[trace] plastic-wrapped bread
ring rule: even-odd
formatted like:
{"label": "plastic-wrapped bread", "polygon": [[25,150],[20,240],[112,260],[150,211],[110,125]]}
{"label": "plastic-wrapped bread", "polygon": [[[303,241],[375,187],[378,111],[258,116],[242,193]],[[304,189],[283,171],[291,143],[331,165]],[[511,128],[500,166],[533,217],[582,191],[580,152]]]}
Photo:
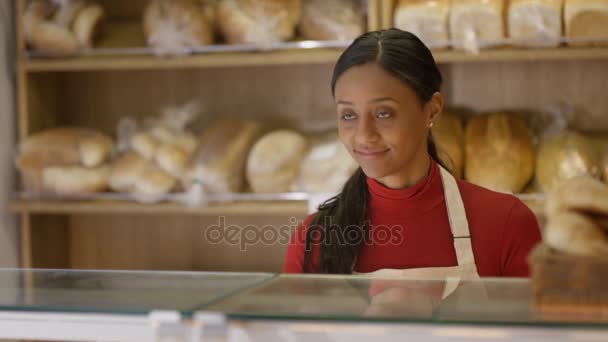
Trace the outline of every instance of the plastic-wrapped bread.
{"label": "plastic-wrapped bread", "polygon": [[456,114],[449,112],[445,112],[440,115],[438,120],[432,129],[432,134],[438,150],[439,157],[446,165],[451,172],[457,177],[462,177],[462,172],[464,164],[464,128],[460,117]]}
{"label": "plastic-wrapped bread", "polygon": [[465,137],[465,178],[475,184],[497,191],[515,193],[521,192],[533,176],[534,170],[535,155],[532,132],[523,118],[514,113],[494,113],[490,114],[477,116],[471,119],[466,128]]}
{"label": "plastic-wrapped bread", "polygon": [[604,184],[592,177],[586,175],[567,179],[556,185],[547,197],[546,210],[548,221],[543,236],[545,243],[551,247],[561,252],[575,255],[598,256],[608,256],[608,224],[606,220],[608,216],[608,185]]}
{"label": "plastic-wrapped bread", "polygon": [[175,145],[170,144],[166,144],[161,147],[157,151],[155,156],[155,160],[158,166],[165,172],[176,178],[182,177],[185,172],[189,162],[190,155],[185,151]]}
{"label": "plastic-wrapped bread", "polygon": [[353,40],[365,32],[365,21],[364,12],[360,2],[356,0],[335,0],[331,1],[323,0],[303,0],[302,16],[299,26],[299,30],[304,39],[317,40]]}
{"label": "plastic-wrapped bread", "polygon": [[564,253],[582,256],[608,256],[608,235],[600,225],[589,217],[577,212],[563,212],[549,218],[543,234],[543,239],[548,246]]}
{"label": "plastic-wrapped bread", "polygon": [[450,9],[450,0],[400,0],[395,10],[394,19],[394,26],[400,29],[410,32],[414,34],[430,47],[435,48],[443,48],[449,46],[449,38],[448,25]]}
{"label": "plastic-wrapped bread", "polygon": [[110,174],[110,168],[107,164],[99,167],[89,168],[78,166],[63,166],[47,167],[42,170],[43,187],[45,191],[60,195],[70,195],[92,193],[105,191],[108,187]]}
{"label": "plastic-wrapped bread", "polygon": [[254,142],[262,133],[262,128],[260,124],[251,121],[233,120],[227,119],[215,121],[204,130],[199,139],[199,147],[195,153],[190,167],[189,174],[186,178],[186,188],[195,181],[200,182],[207,192],[239,192],[244,191],[246,162],[250,149]]}
{"label": "plastic-wrapped bread", "polygon": [[185,49],[199,46],[208,45],[213,43],[213,24],[209,19],[203,7],[204,4],[196,0],[151,0],[144,12],[143,27],[148,44],[155,48],[157,54],[181,55],[185,53]]}
{"label": "plastic-wrapped bread", "polygon": [[595,42],[590,41],[586,42],[571,42],[572,45],[585,45],[589,44],[608,45],[608,0],[565,0],[564,11],[564,20],[566,37],[574,39],[598,39],[601,41]]}
{"label": "plastic-wrapped bread", "polygon": [[566,211],[573,211],[584,212],[591,215],[601,216],[604,215],[608,217],[608,185],[604,184],[598,180],[587,175],[570,178],[559,183],[549,192],[545,205],[545,210],[548,216],[554,215]]}
{"label": "plastic-wrapped bread", "polygon": [[300,19],[301,11],[301,0],[223,0],[218,3],[217,18],[217,24],[220,32],[228,44],[242,44],[246,43],[262,45],[276,43],[288,40],[294,37],[296,27]]}
{"label": "plastic-wrapped bread", "polygon": [[162,195],[171,192],[178,182],[178,180],[166,172],[162,170],[159,166],[154,163],[148,163],[140,177],[135,181],[133,192],[144,195]]}
{"label": "plastic-wrapped bread", "polygon": [[455,48],[476,51],[480,48],[500,45],[505,36],[505,0],[452,0],[452,5],[450,11],[450,21],[449,25],[452,44]]}
{"label": "plastic-wrapped bread", "polygon": [[104,20],[105,20],[105,12],[102,6],[95,4],[90,4],[80,10],[73,23],[73,31],[81,47],[92,48],[102,32]]}
{"label": "plastic-wrapped bread", "polygon": [[149,161],[147,160],[137,153],[133,151],[129,151],[118,157],[113,163],[109,181],[109,185],[112,190],[119,192],[131,192],[134,190],[134,186],[138,179],[140,179]]}
{"label": "plastic-wrapped bread", "polygon": [[292,187],[292,191],[297,191],[313,193],[338,193],[346,182],[356,170],[358,166],[348,151],[339,140],[337,134],[333,133],[329,133],[321,136],[311,138],[311,146],[301,164],[298,176]]}
{"label": "plastic-wrapped bread", "polygon": [[558,46],[562,35],[562,18],[563,0],[511,0],[508,13],[508,25],[509,37],[513,39],[513,45],[544,47]]}
{"label": "plastic-wrapped bread", "polygon": [[132,149],[146,159],[153,159],[157,151],[161,146],[162,142],[157,139],[147,132],[142,132],[133,136],[131,140],[131,145]]}
{"label": "plastic-wrapped bread", "polygon": [[589,175],[595,178],[599,178],[600,171],[595,151],[588,138],[574,131],[565,131],[547,138],[541,142],[539,149],[536,167],[536,175],[538,184],[544,192],[549,192],[554,186],[567,179],[582,175]]}
{"label": "plastic-wrapped bread", "polygon": [[246,171],[247,179],[253,191],[257,193],[279,193],[289,191],[291,185],[298,173],[301,161],[307,147],[307,143],[306,138],[297,132],[286,130],[279,130],[267,134],[262,137],[255,143],[250,152],[248,157]]}

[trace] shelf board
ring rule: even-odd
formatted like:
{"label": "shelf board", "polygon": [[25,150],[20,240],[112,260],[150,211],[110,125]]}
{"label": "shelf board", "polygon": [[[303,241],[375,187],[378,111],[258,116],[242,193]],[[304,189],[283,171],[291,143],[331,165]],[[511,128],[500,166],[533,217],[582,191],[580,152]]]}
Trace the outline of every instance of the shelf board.
{"label": "shelf board", "polygon": [[342,52],[337,49],[304,49],[302,50],[288,50],[261,52],[227,52],[191,55],[185,57],[165,58],[148,55],[114,56],[89,56],[59,59],[29,59],[21,62],[23,70],[30,72],[57,72],[80,71],[129,70],[155,70],[201,68],[244,66],[279,65],[308,64],[317,64],[334,63]]}
{"label": "shelf board", "polygon": [[[137,49],[144,48],[146,45],[140,22],[135,20],[121,22],[110,22],[106,27],[104,36],[98,47],[103,54],[90,55],[67,58],[44,58],[34,57],[19,59],[18,64],[20,70],[27,72],[59,72],[82,71],[127,70],[156,70],[248,66],[310,64],[332,64],[336,62],[344,48],[305,48],[267,51],[227,52],[202,53],[181,57],[163,58],[141,52],[119,55],[112,52],[133,48]],[[433,53],[437,63],[452,63],[514,61],[563,60],[608,59],[608,47],[574,47],[565,46],[556,48],[531,49],[506,47],[483,50],[477,55],[455,50],[434,50]]]}
{"label": "shelf board", "polygon": [[196,215],[203,216],[226,215],[258,216],[277,215],[306,215],[308,206],[306,201],[275,201],[253,202],[238,202],[227,204],[211,204],[205,207],[190,207],[174,203],[144,204],[131,202],[106,200],[100,201],[63,201],[41,200],[23,200],[12,200],[9,204],[9,211],[13,213],[36,214],[80,214],[145,215]]}
{"label": "shelf board", "polygon": [[[127,70],[155,70],[249,66],[309,64],[332,64],[336,62],[342,51],[341,49],[325,48],[321,49],[300,49],[252,52],[221,52],[191,55],[185,57],[163,58],[150,55],[122,55],[84,56],[80,57],[56,59],[31,58],[20,61],[20,68],[27,72],[59,72],[82,71]],[[433,52],[436,62],[441,64],[454,63],[488,62],[532,61],[608,59],[608,48],[602,47],[562,47],[543,49],[519,49],[507,48],[482,51],[476,55],[459,51],[449,50]]]}
{"label": "shelf board", "polygon": [[565,47],[529,49],[521,48],[500,48],[483,50],[477,55],[454,50],[434,51],[433,54],[437,63],[485,62],[535,61],[574,60],[608,59],[608,47],[573,47],[563,46]]}

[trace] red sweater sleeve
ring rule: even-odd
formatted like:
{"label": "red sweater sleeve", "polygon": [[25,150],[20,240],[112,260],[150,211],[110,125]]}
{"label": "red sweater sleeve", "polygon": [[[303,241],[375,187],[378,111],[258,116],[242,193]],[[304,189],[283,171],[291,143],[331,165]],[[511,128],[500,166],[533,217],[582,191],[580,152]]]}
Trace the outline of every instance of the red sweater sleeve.
{"label": "red sweater sleeve", "polygon": [[[302,273],[302,268],[305,249],[306,233],[314,215],[309,215],[300,226],[298,226],[292,235],[289,243],[284,261],[283,269],[282,273]],[[313,244],[313,250],[312,257],[313,263],[316,259],[316,254],[318,248],[318,244]]]}
{"label": "red sweater sleeve", "polygon": [[527,261],[527,256],[535,245],[541,241],[541,232],[535,215],[525,204],[517,200],[510,213],[506,222],[506,226],[503,232],[503,243],[501,253],[502,276],[509,277],[527,277],[529,274],[529,269]]}

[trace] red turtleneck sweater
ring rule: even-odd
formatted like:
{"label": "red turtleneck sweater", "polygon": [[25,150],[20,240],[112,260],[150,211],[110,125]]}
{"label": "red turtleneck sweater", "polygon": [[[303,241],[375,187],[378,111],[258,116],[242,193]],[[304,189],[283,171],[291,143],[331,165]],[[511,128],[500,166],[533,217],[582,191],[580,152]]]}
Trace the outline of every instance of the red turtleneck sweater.
{"label": "red turtleneck sweater", "polygon": [[[385,268],[400,269],[432,267],[457,266],[457,261],[448,219],[439,167],[432,161],[429,175],[418,183],[405,189],[393,189],[387,188],[371,178],[366,179],[370,195],[369,206],[370,231],[368,235],[373,238],[371,242],[363,244],[355,266],[355,272],[371,272]],[[457,180],[467,216],[475,261],[479,275],[483,277],[504,276],[521,277],[528,276],[528,267],[526,258],[532,247],[541,240],[540,230],[535,216],[529,208],[514,196],[494,192],[474,185],[461,180]],[[292,236],[285,259],[283,273],[300,273],[302,269],[306,229],[314,216],[310,215]],[[313,244],[312,260],[315,264],[318,257],[318,245]],[[391,241],[387,243],[387,236]]]}

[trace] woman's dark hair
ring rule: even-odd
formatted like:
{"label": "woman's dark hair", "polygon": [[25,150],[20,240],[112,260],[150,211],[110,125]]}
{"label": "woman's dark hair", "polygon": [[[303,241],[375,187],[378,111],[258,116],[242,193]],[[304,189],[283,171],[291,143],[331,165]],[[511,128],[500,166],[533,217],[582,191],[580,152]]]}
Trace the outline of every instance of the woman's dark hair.
{"label": "woman's dark hair", "polygon": [[[305,250],[302,272],[342,274],[351,274],[367,232],[368,210],[368,192],[366,176],[359,167],[345,184],[341,193],[322,204],[309,226],[306,235]],[[364,34],[355,40],[341,55],[334,69],[331,87],[334,95],[336,82],[341,75],[352,67],[374,62],[412,88],[422,104],[426,103],[431,99],[434,93],[440,91],[442,76],[429,49],[414,35],[408,32],[394,29],[371,32]],[[432,137],[429,131],[427,146],[429,155],[438,163],[443,166]],[[311,256],[313,243],[320,243],[318,263],[313,265]]]}

